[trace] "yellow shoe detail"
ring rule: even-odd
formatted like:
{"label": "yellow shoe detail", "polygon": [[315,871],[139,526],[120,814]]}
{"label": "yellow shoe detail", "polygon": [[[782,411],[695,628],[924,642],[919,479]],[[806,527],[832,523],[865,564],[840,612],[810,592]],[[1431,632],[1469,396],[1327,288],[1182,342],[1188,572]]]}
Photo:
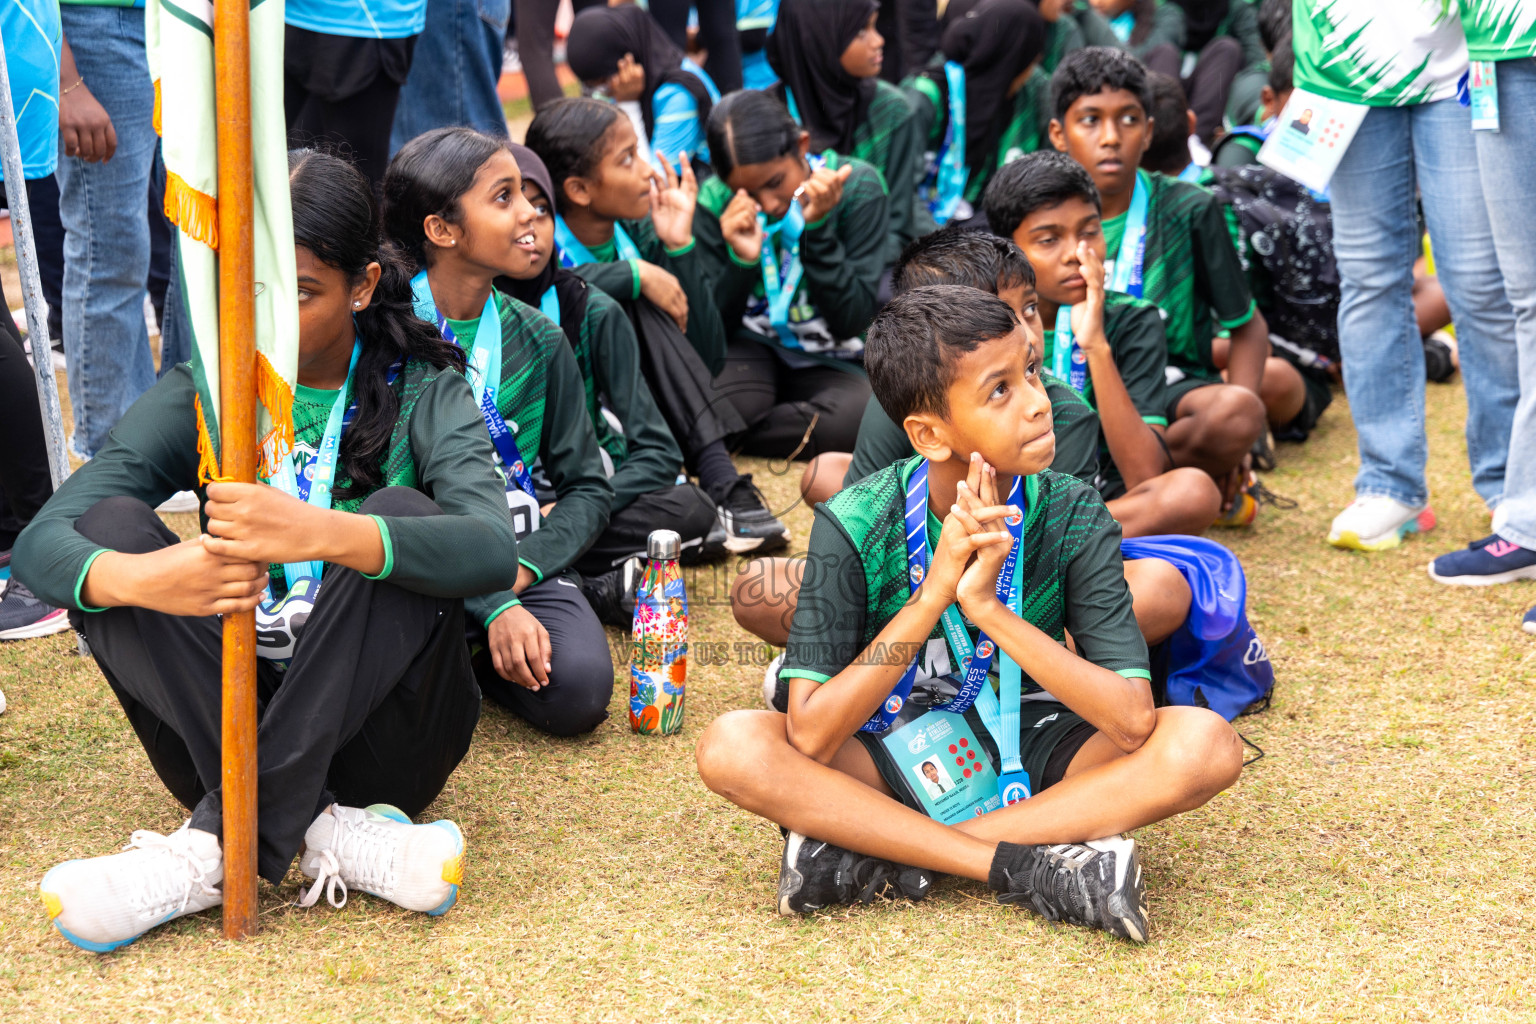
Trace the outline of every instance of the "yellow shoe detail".
{"label": "yellow shoe detail", "polygon": [[58,895],[47,891],[42,891],[41,897],[47,911],[49,920],[51,922],[61,915],[63,908],[62,903]]}
{"label": "yellow shoe detail", "polygon": [[444,862],[441,876],[443,881],[456,886],[462,884],[464,869],[464,855],[461,853]]}

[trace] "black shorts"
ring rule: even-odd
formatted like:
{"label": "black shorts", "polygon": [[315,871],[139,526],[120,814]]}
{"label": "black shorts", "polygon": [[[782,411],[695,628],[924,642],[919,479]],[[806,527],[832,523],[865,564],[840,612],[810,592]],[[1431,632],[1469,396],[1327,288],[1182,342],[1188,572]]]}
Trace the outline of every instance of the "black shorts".
{"label": "black shorts", "polygon": [[[1096,731],[1092,725],[1057,701],[1025,701],[1020,716],[1020,756],[1025,770],[1029,776],[1031,793],[1038,793],[1060,781],[1071,761],[1083,745]],[[878,735],[862,731],[854,734],[869,753],[884,781],[904,804],[926,815],[926,810],[910,791],[907,783]],[[996,773],[1000,767],[1000,758],[995,740],[983,724],[979,713],[973,707],[964,714],[967,721]]]}
{"label": "black shorts", "polygon": [[1167,403],[1165,410],[1165,416],[1170,426],[1176,421],[1178,406],[1183,397],[1203,387],[1224,384],[1221,380],[1209,380],[1187,376],[1181,380],[1166,386]]}
{"label": "black shorts", "polygon": [[1289,352],[1276,346],[1275,354],[1297,368],[1304,382],[1305,400],[1302,409],[1292,421],[1273,431],[1276,441],[1305,441],[1332,400],[1332,383],[1327,373],[1317,369],[1300,365]]}

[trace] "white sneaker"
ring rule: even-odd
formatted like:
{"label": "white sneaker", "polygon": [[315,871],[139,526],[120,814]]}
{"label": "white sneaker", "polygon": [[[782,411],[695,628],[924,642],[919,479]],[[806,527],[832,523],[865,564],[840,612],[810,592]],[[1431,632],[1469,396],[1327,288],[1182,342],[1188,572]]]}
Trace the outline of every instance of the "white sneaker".
{"label": "white sneaker", "polygon": [[452,821],[440,820],[424,825],[414,825],[402,811],[384,803],[361,809],[333,805],[329,813],[321,813],[307,830],[300,866],[304,875],[316,882],[300,899],[299,906],[314,906],[323,890],[332,907],[343,907],[351,888],[366,892],[408,909],[439,917],[454,906],[463,876],[464,842],[459,828]]}
{"label": "white sneaker", "polygon": [[1356,499],[1333,520],[1328,540],[1335,547],[1366,551],[1379,551],[1398,546],[1405,534],[1412,532],[1425,532],[1436,526],[1436,516],[1428,506],[1412,508],[1386,496],[1367,496]]}
{"label": "white sneaker", "polygon": [[200,508],[199,500],[195,491],[185,490],[176,493],[157,507],[156,511],[162,513],[197,513]]}
{"label": "white sneaker", "polygon": [[94,858],[67,861],[52,868],[40,882],[41,895],[53,927],[70,942],[91,952],[106,953],[128,944],[151,929],[171,920],[222,904],[222,852],[218,836],[190,828],[189,823],[167,837],[147,830],[134,831],[124,853]]}
{"label": "white sneaker", "polygon": [[762,685],[765,704],[769,710],[784,711],[785,707],[780,707],[777,698],[778,693],[779,673],[785,659],[785,652],[781,652],[768,663],[764,676]]}

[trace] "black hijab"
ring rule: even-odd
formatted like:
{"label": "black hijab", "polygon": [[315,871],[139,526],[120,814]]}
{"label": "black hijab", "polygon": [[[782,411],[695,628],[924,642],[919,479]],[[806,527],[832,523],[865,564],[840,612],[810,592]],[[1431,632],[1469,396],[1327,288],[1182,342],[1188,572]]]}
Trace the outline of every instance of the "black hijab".
{"label": "black hijab", "polygon": [[[518,280],[503,276],[496,279],[495,286],[505,294],[535,309],[540,309],[543,294],[553,285],[560,302],[560,325],[574,349],[578,344],[587,304],[587,286],[580,277],[560,265],[560,256],[557,244],[549,260],[536,278],[525,280]],[[533,150],[518,144],[508,144],[525,181],[536,183],[544,193],[550,206],[550,216],[554,216],[555,195],[551,177],[541,158]]]}
{"label": "black hijab", "polygon": [[877,78],[854,78],[841,67],[841,55],[878,9],[877,0],[782,0],[773,32],[767,38],[766,53],[769,64],[793,96],[803,127],[810,133],[814,151],[832,148],[845,155],[852,151],[854,130],[865,119],[877,87]]}
{"label": "black hijab", "polygon": [[600,81],[613,75],[625,54],[630,54],[644,69],[644,82],[640,105],[648,136],[654,134],[653,96],[662,85],[670,82],[686,88],[698,103],[700,124],[707,122],[712,103],[708,90],[698,76],[683,69],[684,55],[645,10],[635,6],[613,8],[598,6],[585,9],[575,16],[567,41],[567,63],[573,73],[584,82]]}
{"label": "black hijab", "polygon": [[1214,38],[1230,12],[1230,0],[1172,0],[1184,11],[1186,27],[1185,51],[1198,53]]}
{"label": "black hijab", "polygon": [[[947,24],[940,43],[944,59],[964,66],[966,82],[966,156],[973,173],[987,174],[1011,111],[1008,93],[1009,83],[1040,57],[1045,41],[1046,25],[1037,8],[1026,0],[953,0],[946,15]],[[934,79],[947,97],[947,79],[942,67],[928,69],[925,74]],[[965,6],[956,13],[957,3]]]}

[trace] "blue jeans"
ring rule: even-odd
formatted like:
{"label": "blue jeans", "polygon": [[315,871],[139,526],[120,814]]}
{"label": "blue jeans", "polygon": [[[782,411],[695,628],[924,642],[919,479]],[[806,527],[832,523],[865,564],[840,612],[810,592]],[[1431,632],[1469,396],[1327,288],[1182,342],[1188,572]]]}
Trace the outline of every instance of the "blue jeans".
{"label": "blue jeans", "polygon": [[1451,99],[1412,106],[1371,108],[1331,182],[1335,253],[1343,287],[1338,319],[1345,384],[1357,433],[1361,466],[1354,485],[1359,497],[1383,495],[1416,508],[1427,503],[1424,359],[1412,301],[1412,267],[1420,248],[1414,201],[1419,188],[1438,273],[1456,326],[1468,409],[1466,440],[1474,487],[1491,508],[1502,498],[1511,425],[1519,392],[1515,375],[1514,316],[1504,290],[1483,193],[1469,111]]}
{"label": "blue jeans", "polygon": [[143,309],[151,250],[145,199],[159,141],[152,127],[153,90],[145,55],[145,15],[142,9],[66,4],[61,7],[62,24],[87,87],[111,117],[118,141],[112,159],[94,164],[61,153],[57,173],[60,190],[60,217],[64,227],[63,333],[74,425],[73,447],[79,455],[93,457],[106,442],[107,434],[132,404],[156,379]]}
{"label": "blue jeans", "polygon": [[466,125],[504,138],[508,134],[505,116],[497,91],[511,0],[428,0],[425,31],[417,38],[409,77],[401,90],[390,140],[391,155],[418,134],[443,126]]}

